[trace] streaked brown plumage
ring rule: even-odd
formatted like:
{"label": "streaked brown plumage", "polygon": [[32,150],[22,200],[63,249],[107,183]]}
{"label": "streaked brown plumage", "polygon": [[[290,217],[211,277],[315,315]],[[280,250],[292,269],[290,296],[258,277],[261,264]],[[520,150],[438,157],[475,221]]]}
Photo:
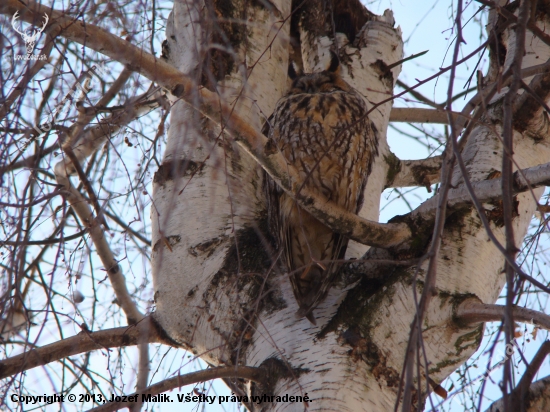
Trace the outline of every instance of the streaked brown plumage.
{"label": "streaked brown plumage", "polygon": [[[302,183],[310,189],[324,196],[328,200],[355,213],[359,211],[363,201],[363,191],[370,173],[373,160],[377,153],[378,141],[367,115],[367,107],[361,95],[340,77],[338,59],[334,55],[329,70],[296,77],[289,92],[278,101],[273,115],[269,118],[267,135],[289,163],[297,169]],[[338,266],[335,260],[343,260],[349,239],[332,231],[298,206],[295,201],[281,190],[267,175],[266,186],[270,228],[282,253],[282,260],[288,271],[295,296],[300,308],[297,315],[315,321],[312,311],[326,295]]]}

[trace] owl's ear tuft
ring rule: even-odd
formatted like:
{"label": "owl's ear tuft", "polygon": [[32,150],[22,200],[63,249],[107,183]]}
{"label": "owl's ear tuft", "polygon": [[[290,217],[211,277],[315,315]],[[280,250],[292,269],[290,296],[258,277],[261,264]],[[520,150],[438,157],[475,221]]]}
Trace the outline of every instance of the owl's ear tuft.
{"label": "owl's ear tuft", "polygon": [[332,51],[330,51],[331,58],[330,63],[327,69],[327,71],[339,74],[340,70],[340,61],[337,55],[337,54]]}

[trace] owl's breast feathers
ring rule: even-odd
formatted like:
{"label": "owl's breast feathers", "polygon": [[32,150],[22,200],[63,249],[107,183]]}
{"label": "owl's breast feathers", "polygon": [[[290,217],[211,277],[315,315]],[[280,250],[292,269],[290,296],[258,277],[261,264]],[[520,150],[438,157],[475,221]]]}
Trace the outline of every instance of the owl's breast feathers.
{"label": "owl's breast feathers", "polygon": [[[288,162],[297,169],[301,184],[351,212],[358,213],[363,201],[363,192],[374,159],[377,154],[378,142],[367,115],[367,107],[362,97],[341,79],[336,78],[345,85],[335,88],[325,81],[316,89],[308,86],[299,89],[294,88],[278,102],[270,122],[269,136]],[[306,316],[315,324],[315,320],[311,312],[326,295],[338,266],[336,260],[344,259],[348,239],[332,231],[299,207],[296,202],[267,177],[268,211],[271,230],[277,239],[278,247],[282,249],[282,258],[290,277],[296,299],[300,307],[298,313],[300,317]],[[308,87],[307,93],[301,91]]]}

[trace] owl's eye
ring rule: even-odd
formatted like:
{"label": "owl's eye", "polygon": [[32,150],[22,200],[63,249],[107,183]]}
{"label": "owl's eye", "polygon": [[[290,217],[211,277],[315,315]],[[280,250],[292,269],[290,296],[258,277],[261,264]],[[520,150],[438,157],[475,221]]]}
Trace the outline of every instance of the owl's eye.
{"label": "owl's eye", "polygon": [[306,87],[306,84],[302,81],[298,80],[294,82],[294,87],[300,90],[305,91]]}
{"label": "owl's eye", "polygon": [[305,82],[301,81],[301,79],[298,79],[293,82],[292,88],[295,93],[307,93],[308,91],[308,84]]}

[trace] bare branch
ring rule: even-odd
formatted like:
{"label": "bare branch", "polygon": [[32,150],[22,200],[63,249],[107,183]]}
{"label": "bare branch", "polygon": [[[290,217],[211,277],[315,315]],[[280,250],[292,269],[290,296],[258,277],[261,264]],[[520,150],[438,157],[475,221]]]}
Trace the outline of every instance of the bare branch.
{"label": "bare branch", "polygon": [[60,149],[59,145],[57,142],[33,155],[28,156],[28,157],[23,159],[4,166],[0,166],[0,176],[5,173],[11,171],[21,168],[29,167],[33,167],[39,159],[43,158],[42,157],[54,152],[56,150]]}
{"label": "bare branch", "polygon": [[[523,411],[528,412],[539,412],[547,409],[548,401],[550,398],[550,377],[546,377],[537,381],[530,386],[528,394],[529,403],[524,403],[523,406],[524,407]],[[501,399],[492,404],[485,412],[501,412],[505,410],[505,405],[504,400],[502,397]],[[514,409],[514,411],[519,411],[522,409]]]}
{"label": "bare branch", "polygon": [[[265,370],[260,368],[241,366],[226,366],[213,368],[174,377],[150,386],[143,392],[139,393],[134,393],[127,396],[142,400],[141,396],[146,394],[155,395],[183,386],[219,378],[226,378],[245,379],[259,383],[263,383],[265,376]],[[129,407],[134,403],[132,402],[110,402],[90,410],[89,412],[110,412]]]}
{"label": "bare branch", "polygon": [[[121,128],[142,115],[163,105],[166,101],[166,97],[157,89],[140,95],[121,108],[116,110],[108,117],[100,121],[98,125],[84,130],[73,144],[73,151],[79,161],[83,160],[95,152],[106,140],[110,136],[118,132]],[[75,173],[75,169],[69,159],[66,159],[65,166],[69,174]]]}
{"label": "bare branch", "polygon": [[125,67],[118,77],[107,91],[97,103],[96,106],[103,107],[110,103],[120,91],[126,83],[132,73],[132,71],[126,67]]}
{"label": "bare branch", "polygon": [[[476,1],[489,7],[493,8],[506,19],[515,23],[518,22],[518,17],[514,14],[508,10],[503,7],[492,1],[484,0],[476,0]],[[530,31],[538,37],[545,43],[550,46],[550,36],[538,27],[534,21],[528,19],[526,26]]]}
{"label": "bare branch", "polygon": [[[364,219],[328,203],[318,195],[303,188],[298,192],[300,186],[296,171],[287,164],[279,153],[266,153],[265,147],[267,140],[261,133],[234,113],[233,109],[219,100],[219,96],[203,88],[200,93],[202,100],[200,111],[215,122],[224,126],[226,131],[232,134],[238,144],[256,160],[284,190],[297,200],[304,209],[335,231],[364,244],[380,247],[390,247],[401,243],[410,236],[410,229],[405,224],[382,224]],[[192,90],[197,89],[192,79],[161,60],[93,25],[81,26],[59,12],[52,11],[56,26],[51,29],[70,39],[85,45],[119,61],[168,89],[192,105]],[[9,0],[0,7],[0,11],[5,14],[12,14],[20,5],[14,0]],[[29,8],[39,15],[44,12],[41,5],[32,4]],[[34,15],[28,12],[21,15],[23,20],[32,21]],[[471,102],[473,106],[480,98],[474,98]]]}
{"label": "bare branch", "polygon": [[151,318],[147,317],[137,324],[129,326],[92,332],[84,330],[77,335],[21,354],[4,360],[0,361],[0,379],[2,379],[21,372],[78,354],[94,350],[98,350],[116,347],[121,347],[135,345],[140,341],[140,336],[145,336],[148,342],[162,342],[156,328]]}
{"label": "bare branch", "polygon": [[[550,163],[541,165],[514,172],[512,176],[512,194],[514,195],[528,191],[529,187],[534,188],[544,186],[550,186]],[[481,203],[496,199],[500,199],[502,195],[501,179],[491,179],[472,183],[476,198]],[[460,187],[449,191],[448,205],[455,208],[472,202],[468,189],[464,185]],[[436,208],[437,197],[429,199],[413,212],[413,215],[425,215]]]}
{"label": "bare branch", "polygon": [[528,366],[522,378],[516,388],[511,393],[512,403],[511,407],[515,410],[520,410],[525,409],[524,407],[528,396],[530,387],[533,380],[540,368],[543,362],[550,352],[550,341],[545,341],[540,347]]}
{"label": "bare branch", "polygon": [[[424,123],[448,124],[449,120],[446,110],[440,109],[409,108],[397,108],[393,107],[390,116],[390,122]],[[464,123],[468,120],[458,112],[453,112],[453,118],[460,118],[463,123]]]}
{"label": "bare branch", "polygon": [[91,237],[96,249],[96,251],[102,262],[107,273],[119,304],[127,316],[129,325],[135,323],[142,319],[143,316],[138,309],[127,288],[125,278],[117,261],[105,237],[105,234],[97,219],[95,219],[89,206],[86,200],[73,186],[68,177],[64,164],[61,162],[55,166],[55,173],[58,183],[63,187],[62,191],[84,226],[88,228]]}
{"label": "bare branch", "polygon": [[[455,318],[457,322],[468,324],[485,322],[502,321],[504,318],[505,306],[492,304],[485,304],[474,298],[470,298],[460,303],[456,309]],[[514,320],[539,326],[550,331],[550,316],[538,311],[514,306],[512,310]]]}
{"label": "bare branch", "polygon": [[[511,71],[506,71],[497,82],[489,84],[473,96],[464,107],[460,113],[454,112],[452,117],[458,125],[457,133],[461,132],[462,128],[468,124],[467,130],[464,134],[467,138],[462,138],[459,142],[459,148],[462,149],[465,145],[467,141],[468,129],[471,129],[480,116],[478,112],[473,117],[469,115],[473,110],[483,102],[488,102],[495,94],[498,89],[509,86],[512,80]],[[437,105],[421,95],[416,96],[421,101],[434,107],[434,109],[408,108],[393,108],[390,117],[390,121],[396,122],[401,121],[449,124],[449,120],[441,114],[441,105]],[[520,96],[516,105],[519,115],[523,114],[523,118],[532,119],[533,115],[528,110],[540,110],[540,105],[524,104],[524,99],[530,104],[533,99],[528,100],[526,96]],[[522,69],[521,74],[522,79],[537,75],[547,74],[550,69],[550,59],[542,64]],[[537,89],[539,96],[546,92],[550,88],[544,85],[544,81],[547,77],[539,77],[531,82],[533,88]],[[514,120],[516,128],[521,128],[521,123]],[[407,92],[411,93],[416,92],[408,87]],[[406,87],[398,81],[397,84]]]}
{"label": "bare branch", "polygon": [[[25,73],[19,83],[15,86],[10,94],[7,98],[2,104],[2,106],[0,109],[0,121],[10,112],[11,107],[16,100],[22,95],[31,79],[49,62],[47,59],[36,61]],[[42,52],[42,54],[49,58],[54,45],[54,39],[49,38],[46,46]]]}
{"label": "bare branch", "polygon": [[151,240],[146,237],[141,233],[138,232],[134,230],[125,222],[119,217],[115,214],[108,211],[104,211],[104,214],[114,221],[120,226],[130,235],[137,238],[142,242],[148,246],[152,245],[151,244]]}
{"label": "bare branch", "polygon": [[[142,315],[128,292],[123,274],[119,274],[121,268],[115,260],[112,252],[98,223],[102,222],[106,225],[97,197],[84,171],[80,165],[80,160],[94,152],[111,130],[110,124],[103,122],[100,126],[103,133],[98,139],[88,140],[94,134],[84,132],[85,127],[97,113],[93,110],[88,113],[83,111],[79,113],[77,123],[72,126],[67,142],[61,146],[68,157],[57,164],[54,169],[58,183],[64,186],[70,195],[69,200],[73,200],[72,205],[84,224],[91,227],[91,236],[98,253],[107,270],[116,295],[128,318],[129,324],[142,319]],[[137,390],[142,390],[146,387],[149,374],[149,335],[147,330],[140,334],[138,345],[139,357],[139,365],[137,379]],[[71,187],[71,183],[66,174],[67,169],[76,171],[90,198],[96,210],[96,219],[93,219],[88,206],[84,204],[82,198],[76,189]],[[107,92],[98,103],[98,107],[104,107],[115,97],[131,75],[131,70],[125,68]],[[121,111],[127,115],[118,117],[125,123],[137,116],[139,104],[131,103],[128,110]],[[140,411],[142,403],[139,401],[132,406],[132,411]],[[75,144],[78,149],[79,157],[75,153]],[[75,201],[81,204],[75,208]],[[141,97],[135,101],[140,102]]]}
{"label": "bare branch", "polygon": [[385,188],[394,187],[425,186],[430,192],[430,186],[439,182],[441,169],[442,160],[442,156],[436,156],[424,159],[416,160],[400,160],[392,153],[385,159],[388,164],[390,169],[388,173]]}
{"label": "bare branch", "polygon": [[[288,165],[280,153],[270,153],[266,150],[267,138],[258,130],[237,115],[233,108],[221,101],[218,95],[204,88],[200,90],[201,99],[200,112],[216,123],[222,125],[233,137],[239,146],[252,156],[287,193],[295,199],[304,209],[333,230],[361,243],[378,247],[390,247],[401,243],[411,235],[410,229],[403,223],[384,224],[364,219],[336,205],[327,203],[325,199],[306,187],[302,187],[298,174],[292,166]],[[59,11],[51,11],[45,7],[30,2],[27,11],[22,14],[21,19],[31,22],[35,13],[51,12],[53,24],[52,33],[56,33],[106,55],[126,65],[133,70],[139,72],[171,91],[174,96],[181,98],[191,105],[195,103],[193,92],[197,87],[192,78],[183,74],[170,65],[139,48],[95,26],[76,23]],[[0,13],[12,14],[22,5],[14,0],[9,0],[0,6]]]}
{"label": "bare branch", "polygon": [[3,240],[1,243],[4,245],[11,245],[15,246],[28,245],[50,245],[59,243],[63,242],[67,242],[72,240],[77,239],[83,236],[87,233],[87,230],[84,230],[77,233],[61,238],[55,238],[49,237],[43,240],[30,241],[30,240],[18,242],[6,240]]}
{"label": "bare branch", "polygon": [[[424,279],[424,287],[420,299],[415,295],[416,313],[410,328],[410,332],[395,408],[396,412],[399,404],[399,396],[403,390],[402,412],[406,412],[412,408],[412,395],[414,387],[413,376],[414,362],[415,358],[418,366],[417,373],[417,391],[421,393],[420,356],[420,350],[422,343],[422,324],[428,307],[435,292],[437,272],[438,255],[440,251],[448,206],[447,202],[450,189],[455,161],[455,156],[452,149],[456,144],[460,132],[457,119],[453,117],[452,105],[453,99],[453,92],[457,63],[461,44],[464,40],[462,36],[462,1],[458,0],[455,22],[456,28],[456,37],[447,95],[447,103],[446,107],[450,126],[450,136],[447,142],[443,156],[441,175],[441,186],[437,198],[437,207],[435,214],[432,239],[427,254],[429,258],[428,265]],[[413,285],[413,290],[416,290],[416,277],[418,273],[418,268]],[[424,359],[426,370],[428,369],[427,359]],[[429,377],[426,373],[427,382]]]}
{"label": "bare branch", "polygon": [[395,84],[400,87],[410,94],[419,101],[437,109],[442,108],[442,105],[439,105],[416,90],[413,87],[409,86],[402,81],[398,79]]}

